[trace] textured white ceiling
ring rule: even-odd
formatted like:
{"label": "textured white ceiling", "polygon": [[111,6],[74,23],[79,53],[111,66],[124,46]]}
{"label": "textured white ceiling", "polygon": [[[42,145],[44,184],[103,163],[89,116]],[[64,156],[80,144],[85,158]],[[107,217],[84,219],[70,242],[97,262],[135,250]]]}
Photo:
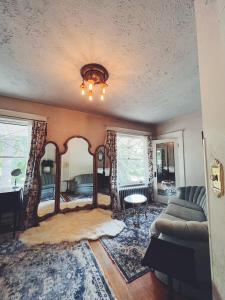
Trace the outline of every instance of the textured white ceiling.
{"label": "textured white ceiling", "polygon": [[[82,111],[95,112],[143,122],[158,122],[200,109],[200,97],[198,71],[196,37],[193,0],[79,0],[5,0],[0,2],[0,94],[30,100],[77,109]],[[108,70],[110,74],[107,96],[103,103],[96,99],[91,103],[80,95],[80,66],[91,62],[103,64]]]}

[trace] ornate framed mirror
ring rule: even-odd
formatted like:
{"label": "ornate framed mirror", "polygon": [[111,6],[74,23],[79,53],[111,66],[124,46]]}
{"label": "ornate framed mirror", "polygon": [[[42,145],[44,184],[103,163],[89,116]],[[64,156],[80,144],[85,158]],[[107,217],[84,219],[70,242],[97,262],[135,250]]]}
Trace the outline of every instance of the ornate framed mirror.
{"label": "ornate framed mirror", "polygon": [[37,214],[40,220],[42,220],[56,213],[57,209],[57,205],[59,197],[59,150],[57,145],[53,142],[47,142],[45,145],[45,151],[41,159],[40,164],[40,200],[38,205]]}
{"label": "ornate framed mirror", "polygon": [[107,149],[104,145],[101,145],[97,147],[95,154],[95,158],[96,184],[96,202],[98,207],[107,208],[111,208],[111,186],[110,181],[111,183],[111,160],[108,154],[108,150]]}
{"label": "ornate framed mirror", "polygon": [[61,153],[60,166],[61,171],[60,174],[60,201],[59,206],[61,212],[65,212],[73,210],[89,209],[94,207],[94,201],[95,197],[94,188],[95,185],[94,180],[94,162],[93,155],[90,150],[91,146],[90,142],[85,138],[81,136],[73,136],[66,141],[64,145],[65,151]]}

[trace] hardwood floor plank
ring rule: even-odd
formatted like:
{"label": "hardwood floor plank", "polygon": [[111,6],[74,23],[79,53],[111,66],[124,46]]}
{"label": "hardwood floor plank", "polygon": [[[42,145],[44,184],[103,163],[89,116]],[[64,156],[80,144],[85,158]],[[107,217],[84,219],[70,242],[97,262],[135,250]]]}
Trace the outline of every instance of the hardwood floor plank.
{"label": "hardwood floor plank", "polygon": [[[134,281],[130,283],[126,283],[124,279],[116,266],[109,257],[107,253],[99,241],[91,241],[90,244],[98,262],[101,267],[104,274],[117,299],[118,300],[167,300],[167,287],[158,280],[153,273],[148,273]],[[183,300],[185,299],[178,296],[174,298],[177,300]]]}

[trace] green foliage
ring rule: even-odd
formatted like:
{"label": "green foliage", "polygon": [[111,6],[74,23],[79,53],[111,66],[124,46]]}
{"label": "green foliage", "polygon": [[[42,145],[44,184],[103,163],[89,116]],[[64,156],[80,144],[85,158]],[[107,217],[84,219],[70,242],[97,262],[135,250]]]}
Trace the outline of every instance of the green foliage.
{"label": "green foliage", "polygon": [[22,174],[17,177],[17,182],[19,185],[23,185],[25,179],[27,162],[29,147],[30,142],[28,132],[28,127],[19,125],[11,124],[0,123],[0,186],[5,186],[14,184],[14,179],[11,175],[11,171],[17,168],[21,169]]}

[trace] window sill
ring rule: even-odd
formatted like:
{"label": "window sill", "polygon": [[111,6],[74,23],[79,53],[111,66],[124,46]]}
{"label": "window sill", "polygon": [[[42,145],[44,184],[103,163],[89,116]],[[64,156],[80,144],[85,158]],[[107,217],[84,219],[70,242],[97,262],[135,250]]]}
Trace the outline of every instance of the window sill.
{"label": "window sill", "polygon": [[119,189],[133,188],[138,187],[136,188],[143,187],[148,187],[148,184],[144,183],[140,183],[142,184],[135,184],[123,185],[119,186]]}

